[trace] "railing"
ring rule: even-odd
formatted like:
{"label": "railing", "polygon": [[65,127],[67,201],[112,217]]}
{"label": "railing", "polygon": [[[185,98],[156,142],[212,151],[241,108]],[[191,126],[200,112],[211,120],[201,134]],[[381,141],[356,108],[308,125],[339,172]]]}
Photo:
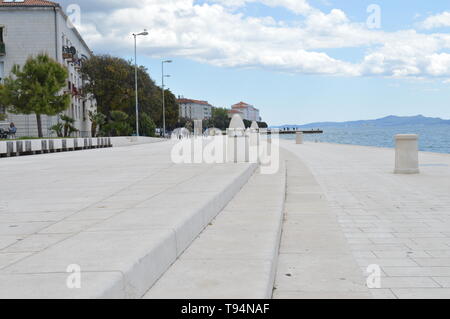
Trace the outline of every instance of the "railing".
{"label": "railing", "polygon": [[4,42],[0,42],[0,56],[5,55],[6,53],[6,49],[5,44]]}

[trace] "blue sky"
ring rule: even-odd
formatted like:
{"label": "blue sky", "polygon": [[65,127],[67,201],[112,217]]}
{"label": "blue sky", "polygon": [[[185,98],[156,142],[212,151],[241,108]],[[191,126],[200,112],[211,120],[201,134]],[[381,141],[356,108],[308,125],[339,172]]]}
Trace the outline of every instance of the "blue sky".
{"label": "blue sky", "polygon": [[[83,12],[80,30],[96,53],[109,53],[131,58],[133,49],[130,34],[147,27],[151,36],[139,41],[139,63],[145,65],[156,82],[160,84],[161,73],[160,60],[169,58],[175,62],[165,68],[172,78],[167,79],[167,84],[174,93],[189,98],[206,100],[215,106],[228,107],[239,101],[245,101],[258,107],[264,120],[271,125],[298,124],[319,121],[339,121],[378,118],[389,115],[417,115],[450,118],[450,2],[442,0],[425,1],[417,0],[384,0],[376,1],[354,0],[204,0],[200,1],[186,0],[143,0],[139,2],[129,2],[129,7],[112,7],[105,17],[105,7],[93,5],[95,1],[79,3]],[[366,25],[368,5],[376,3],[381,9],[381,29],[369,29]]]}

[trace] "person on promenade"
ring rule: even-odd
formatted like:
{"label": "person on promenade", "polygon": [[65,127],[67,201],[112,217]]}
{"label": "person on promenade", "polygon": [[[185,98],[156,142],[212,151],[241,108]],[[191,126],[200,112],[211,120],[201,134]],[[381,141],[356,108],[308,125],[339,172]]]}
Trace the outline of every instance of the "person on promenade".
{"label": "person on promenade", "polygon": [[15,138],[15,135],[17,131],[17,129],[14,124],[14,123],[11,122],[10,125],[8,133],[9,136],[11,136],[11,138]]}

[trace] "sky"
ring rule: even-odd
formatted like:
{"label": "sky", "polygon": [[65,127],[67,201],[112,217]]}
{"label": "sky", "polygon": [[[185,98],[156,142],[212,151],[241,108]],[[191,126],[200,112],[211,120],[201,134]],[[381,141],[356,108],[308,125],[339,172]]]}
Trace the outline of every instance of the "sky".
{"label": "sky", "polygon": [[150,35],[138,38],[138,63],[147,67],[151,76],[157,83],[161,84],[161,60],[172,59],[174,63],[164,66],[170,77],[164,81],[174,94],[194,99],[207,100],[214,106],[228,107],[242,100],[260,109],[262,118],[271,125],[300,124],[322,121],[343,121],[378,118],[390,115],[408,116],[421,114],[450,120],[450,1],[444,0],[256,0],[104,0],[60,1],[94,53],[115,55],[130,59],[134,57],[132,33],[147,29]]}

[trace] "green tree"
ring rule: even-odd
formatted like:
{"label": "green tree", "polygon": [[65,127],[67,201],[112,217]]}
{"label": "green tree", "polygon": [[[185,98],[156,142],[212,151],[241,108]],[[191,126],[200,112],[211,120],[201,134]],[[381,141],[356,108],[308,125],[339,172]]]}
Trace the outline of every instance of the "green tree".
{"label": "green tree", "polygon": [[83,77],[87,80],[83,89],[87,93],[92,93],[97,101],[97,107],[98,111],[106,115],[109,122],[111,118],[111,112],[115,110],[126,111],[131,105],[134,94],[134,86],[131,84],[134,78],[132,69],[129,62],[121,58],[104,55],[92,57],[83,64],[82,69]]}
{"label": "green tree", "polygon": [[[92,93],[96,99],[99,112],[105,114],[107,123],[111,122],[112,111],[117,110],[124,112],[128,115],[130,120],[135,117],[135,89],[134,64],[121,58],[105,55],[95,56],[84,63],[82,69],[83,76],[87,80],[87,84],[84,88],[85,93]],[[146,68],[141,65],[138,69],[138,81],[139,113],[148,115],[154,122],[157,127],[162,127],[163,123],[162,110],[162,91],[151,78]],[[179,110],[176,98],[169,90],[165,90],[166,116],[166,125],[169,130],[174,128],[178,120]]]}
{"label": "green tree", "polygon": [[259,129],[260,128],[268,128],[268,124],[265,122],[258,122]]}
{"label": "green tree", "polygon": [[61,123],[58,123],[54,125],[51,128],[50,127],[51,131],[55,132],[55,134],[59,137],[63,137],[63,134],[64,124],[60,122]]}
{"label": "green tree", "polygon": [[102,130],[105,135],[110,136],[129,136],[133,132],[133,128],[129,125],[128,116],[125,112],[119,111],[111,111],[111,121],[104,125]]}
{"label": "green tree", "polygon": [[22,68],[18,65],[14,65],[12,69],[11,75],[4,80],[4,85],[1,89],[0,96],[1,104],[6,105],[10,112],[21,114],[36,114],[36,117],[39,137],[43,137],[41,119],[41,115],[56,115],[67,109],[70,104],[70,97],[68,93],[60,94],[60,91],[66,86],[66,82],[68,75],[66,68],[45,54],[41,54],[35,57],[30,57]]}
{"label": "green tree", "polygon": [[2,104],[2,100],[1,95],[4,91],[3,90],[3,86],[0,82],[0,121],[2,121],[6,120],[7,116],[6,115],[6,107]]}
{"label": "green tree", "polygon": [[[140,114],[139,112],[139,132],[141,136],[155,137],[155,132],[156,126],[154,122],[150,116],[146,113],[141,112]],[[130,126],[133,127],[133,131],[135,130],[136,120],[134,119],[136,119],[135,115],[134,115],[129,118],[129,120]]]}
{"label": "green tree", "polygon": [[212,118],[207,121],[206,125],[211,128],[214,127],[224,131],[229,127],[230,119],[228,115],[228,110],[224,108],[213,108],[212,111]]}
{"label": "green tree", "polygon": [[60,118],[63,122],[63,131],[64,137],[68,137],[72,135],[71,134],[78,131],[74,126],[75,120],[72,118],[66,115],[61,115]]}
{"label": "green tree", "polygon": [[91,122],[91,131],[92,137],[96,137],[97,135],[97,130],[100,129],[102,128],[100,127],[106,123],[106,117],[104,114],[97,111],[89,111],[89,118]]}

